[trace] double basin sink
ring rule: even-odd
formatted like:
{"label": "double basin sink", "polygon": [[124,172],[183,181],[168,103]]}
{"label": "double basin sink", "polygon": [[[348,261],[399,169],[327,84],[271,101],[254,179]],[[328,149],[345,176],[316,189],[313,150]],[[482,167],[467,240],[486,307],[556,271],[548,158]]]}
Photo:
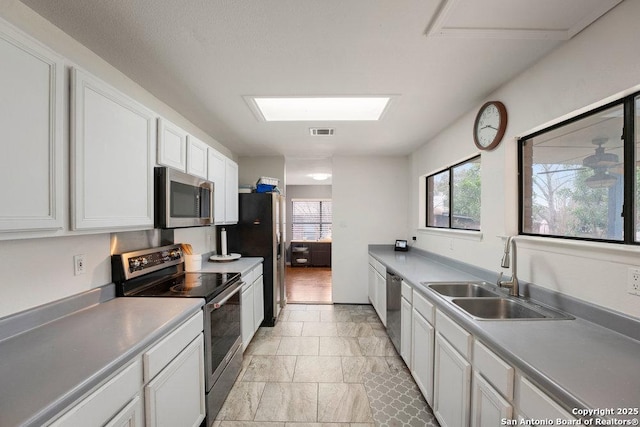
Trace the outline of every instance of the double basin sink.
{"label": "double basin sink", "polygon": [[504,295],[499,291],[492,289],[486,282],[449,282],[445,283],[422,283],[439,294],[472,317],[478,320],[550,320],[573,319],[569,315],[524,299]]}

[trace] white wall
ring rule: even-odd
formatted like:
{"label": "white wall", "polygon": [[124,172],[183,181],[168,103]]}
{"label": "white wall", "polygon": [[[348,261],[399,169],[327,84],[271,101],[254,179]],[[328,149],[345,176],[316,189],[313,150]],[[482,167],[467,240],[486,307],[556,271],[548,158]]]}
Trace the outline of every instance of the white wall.
{"label": "white wall", "polygon": [[[38,305],[106,284],[110,282],[110,233],[90,234],[69,231],[68,227],[56,233],[46,232],[35,233],[27,237],[50,235],[54,237],[5,240],[0,239],[0,318]],[[89,72],[173,122],[228,156],[233,157],[231,152],[167,105],[159,100],[85,47],[17,0],[2,0],[0,4],[0,17],[64,57],[66,66],[78,66]],[[206,228],[176,234],[185,241],[194,241],[198,250],[214,250]],[[64,134],[65,145],[64,158],[65,171],[63,192],[68,196],[68,158],[69,124],[68,109],[65,107]],[[87,272],[83,275],[73,276],[73,258],[74,254],[85,254]],[[28,179],[28,170],[23,177],[11,177],[11,179]],[[10,141],[1,140],[0,144],[6,144]],[[68,222],[69,215],[66,211],[65,216]],[[68,103],[68,93],[64,100]],[[20,238],[27,236],[23,233]]]}
{"label": "white wall", "polygon": [[285,160],[284,156],[261,156],[257,157],[243,156],[238,159],[239,171],[239,184],[255,186],[259,178],[263,176],[279,179],[279,187],[283,192],[286,186],[285,173]]}
{"label": "white wall", "polygon": [[[498,272],[502,251],[502,241],[498,236],[517,234],[517,155],[516,138],[564,118],[640,89],[640,57],[637,53],[640,28],[637,24],[640,13],[640,1],[625,1],[595,23],[487,98],[504,102],[509,114],[507,132],[501,145],[492,152],[482,152],[482,236],[418,230],[418,177],[478,153],[472,139],[474,117],[482,102],[439,135],[411,155],[411,225],[418,235],[417,247],[453,257]],[[640,264],[640,250],[611,245],[551,241],[547,239],[522,239],[519,245],[519,276],[525,280],[600,305],[635,316],[640,316],[640,298],[626,294],[627,267]]]}
{"label": "white wall", "polygon": [[392,244],[397,239],[407,239],[408,222],[406,213],[409,201],[409,185],[407,172],[409,165],[408,157],[334,157],[332,195],[333,207],[332,280],[332,295],[334,303],[368,303],[367,287],[368,269],[368,259],[367,248],[369,244]]}

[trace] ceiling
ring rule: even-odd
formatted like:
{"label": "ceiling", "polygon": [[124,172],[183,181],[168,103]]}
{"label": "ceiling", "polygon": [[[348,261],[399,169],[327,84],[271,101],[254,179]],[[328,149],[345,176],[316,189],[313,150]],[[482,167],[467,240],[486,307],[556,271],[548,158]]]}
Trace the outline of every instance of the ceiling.
{"label": "ceiling", "polygon": [[[246,0],[108,0],[22,0],[28,6],[106,60],[238,155],[285,155],[287,167],[287,184],[301,184],[293,178],[313,172],[303,169],[336,155],[406,155],[418,148],[467,111],[478,107],[485,97],[615,6],[622,0]],[[266,122],[258,120],[245,101],[245,96],[268,95],[394,95],[391,105],[379,122]],[[334,137],[310,137],[309,127],[334,127]]]}

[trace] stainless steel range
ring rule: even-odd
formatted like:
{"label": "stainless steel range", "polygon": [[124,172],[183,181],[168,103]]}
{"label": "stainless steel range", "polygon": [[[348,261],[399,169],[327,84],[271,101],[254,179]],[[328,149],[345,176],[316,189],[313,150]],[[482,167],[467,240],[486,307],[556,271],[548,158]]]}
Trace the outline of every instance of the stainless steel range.
{"label": "stainless steel range", "polygon": [[116,255],[112,255],[112,278],[116,286],[117,295],[123,297],[179,297],[202,298],[206,300],[204,308],[205,365],[207,413],[206,425],[211,426],[241,369],[242,359],[240,290],[243,284],[240,273],[195,273],[185,272],[183,255],[180,245],[170,245]]}

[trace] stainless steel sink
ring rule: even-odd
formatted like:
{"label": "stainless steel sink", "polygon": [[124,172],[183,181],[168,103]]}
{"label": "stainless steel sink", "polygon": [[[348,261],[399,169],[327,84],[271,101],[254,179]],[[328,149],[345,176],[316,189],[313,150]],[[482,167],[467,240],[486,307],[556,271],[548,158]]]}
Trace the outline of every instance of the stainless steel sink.
{"label": "stainless steel sink", "polygon": [[455,298],[452,302],[475,318],[483,320],[518,320],[571,319],[572,317],[560,312],[534,304],[519,301],[509,298]]}
{"label": "stainless steel sink", "polygon": [[429,284],[426,286],[441,294],[450,297],[475,297],[479,298],[494,297],[498,297],[498,294],[487,289],[476,283],[468,282],[452,282],[448,283],[435,283]]}

